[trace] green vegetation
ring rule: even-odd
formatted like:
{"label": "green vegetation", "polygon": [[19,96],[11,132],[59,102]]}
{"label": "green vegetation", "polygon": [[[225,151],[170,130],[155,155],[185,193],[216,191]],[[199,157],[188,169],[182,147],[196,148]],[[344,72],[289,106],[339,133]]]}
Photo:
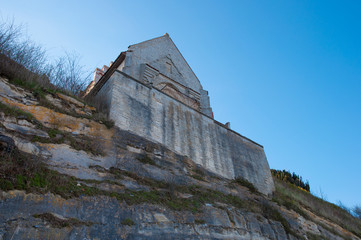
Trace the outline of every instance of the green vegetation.
{"label": "green vegetation", "polygon": [[291,234],[296,236],[296,234],[291,230],[290,225],[288,222],[281,214],[277,209],[268,203],[267,202],[263,202],[262,207],[262,213],[265,218],[270,219],[274,219],[272,220],[278,221],[282,224],[286,232],[286,233]]}
{"label": "green vegetation", "polygon": [[10,181],[6,179],[0,179],[0,189],[7,191],[9,190],[13,190],[14,188],[14,186],[11,181]]}
{"label": "green vegetation", "polygon": [[54,215],[50,213],[44,213],[40,214],[37,214],[33,215],[33,217],[42,219],[42,220],[47,222],[53,227],[58,228],[62,228],[74,226],[81,226],[83,225],[90,226],[94,223],[88,222],[84,222],[74,218],[63,219],[59,218]]}
{"label": "green vegetation", "polygon": [[310,187],[308,181],[304,182],[302,179],[302,177],[294,173],[291,174],[290,172],[283,170],[277,170],[271,169],[271,171],[272,175],[282,181],[287,182],[307,191],[308,192],[310,192]]}
{"label": "green vegetation", "polygon": [[198,224],[204,224],[207,222],[205,220],[201,219],[195,219],[195,223]]}
{"label": "green vegetation", "polygon": [[239,184],[239,185],[247,187],[250,191],[250,192],[255,193],[259,193],[253,184],[251,183],[247,180],[241,177],[239,177],[235,179],[230,183],[235,184]]}
{"label": "green vegetation", "polygon": [[50,84],[46,87],[41,85],[39,82],[33,81],[24,81],[19,78],[11,78],[10,77],[9,82],[24,89],[31,91],[36,98],[38,99],[45,98],[46,92],[54,92],[57,90],[51,90],[48,88],[47,87],[50,87]]}
{"label": "green vegetation", "polygon": [[194,174],[191,175],[192,178],[202,181],[205,181],[205,174],[202,170],[197,167],[194,171]]}
{"label": "green vegetation", "polygon": [[52,128],[54,129],[49,129],[48,132],[49,137],[53,139],[54,137],[55,139],[57,135],[61,135],[62,132],[60,130],[56,129]]}
{"label": "green vegetation", "polygon": [[148,156],[149,155],[145,155],[136,159],[143,163],[152,165],[156,165],[155,161]]}
{"label": "green vegetation", "polygon": [[1,178],[0,183],[1,190],[9,190],[13,189],[24,190],[28,192],[32,192],[43,193],[50,192],[61,195],[63,198],[78,197],[81,195],[94,195],[99,192],[97,189],[85,186],[78,185],[78,179],[64,175],[49,169],[44,165],[40,159],[31,155],[14,150],[12,153],[0,152],[0,174]]}
{"label": "green vegetation", "polygon": [[[0,174],[2,177],[0,187],[4,190],[16,189],[40,193],[52,192],[66,198],[78,197],[83,195],[88,196],[101,195],[114,197],[121,202],[125,202],[130,205],[143,203],[160,204],[177,211],[184,210],[195,212],[200,212],[206,203],[212,204],[221,203],[227,204],[235,207],[260,214],[270,219],[281,222],[287,231],[290,232],[287,222],[278,211],[277,209],[269,205],[252,200],[242,199],[237,196],[193,185],[189,186],[181,186],[154,180],[142,177],[130,172],[114,168],[108,170],[117,178],[131,177],[140,184],[149,185],[152,189],[149,191],[135,191],[127,189],[122,192],[112,192],[101,190],[95,187],[91,187],[80,183],[88,181],[80,180],[57,172],[49,169],[43,164],[39,158],[17,151],[10,154],[1,151],[0,170]],[[184,198],[176,197],[171,190],[173,188],[175,192],[192,194],[191,198]],[[52,217],[50,215],[38,216],[45,219]],[[90,181],[96,185],[99,181]],[[60,224],[62,226],[69,224],[65,222]]]}
{"label": "green vegetation", "polygon": [[136,224],[134,222],[132,219],[128,218],[124,219],[121,223],[123,225],[131,226]]}
{"label": "green vegetation", "polygon": [[314,234],[309,232],[307,232],[307,238],[310,240],[326,240],[326,239],[319,235]]}
{"label": "green vegetation", "polygon": [[[38,83],[32,82],[23,81],[19,79],[12,80],[10,80],[10,83],[31,91],[38,101],[41,106],[48,108],[56,112],[75,117],[76,118],[84,118],[98,122],[105,125],[109,129],[114,127],[114,121],[109,119],[103,114],[99,114],[87,115],[81,114],[71,111],[65,110],[56,106],[44,97],[48,94],[52,94],[53,96],[58,92],[64,93],[63,91],[56,89],[49,88],[39,85]],[[23,111],[15,107],[10,107],[0,102],[0,111],[4,112],[7,115],[18,117],[22,116],[26,118],[27,120],[31,120],[35,119],[31,114]],[[74,98],[78,100],[75,96],[69,96]]]}
{"label": "green vegetation", "polygon": [[16,107],[13,107],[3,104],[4,103],[0,103],[0,111],[4,113],[5,115],[10,116],[16,117],[19,118],[24,118],[29,121],[33,121],[31,120],[35,119],[32,114],[26,112],[21,110],[20,109]]}
{"label": "green vegetation", "polygon": [[[361,220],[356,218],[350,214],[345,210],[336,205],[323,200],[314,196],[310,193],[297,187],[296,185],[286,182],[282,181],[274,176],[274,179],[276,190],[274,194],[273,201],[277,202],[279,205],[283,205],[290,209],[294,210],[307,219],[311,219],[303,208],[310,210],[313,213],[339,225],[345,229],[353,233],[359,237],[361,237]],[[324,228],[335,234],[339,234],[337,232],[325,226]]]}
{"label": "green vegetation", "polygon": [[46,130],[50,138],[41,137],[37,136],[32,136],[31,139],[32,142],[50,143],[59,144],[65,143],[69,145],[74,149],[79,151],[82,150],[97,156],[104,156],[105,154],[102,148],[102,144],[99,143],[99,139],[96,140],[90,137],[83,135],[79,135],[75,138],[71,133],[63,132],[59,130],[54,128],[50,129],[42,128]]}

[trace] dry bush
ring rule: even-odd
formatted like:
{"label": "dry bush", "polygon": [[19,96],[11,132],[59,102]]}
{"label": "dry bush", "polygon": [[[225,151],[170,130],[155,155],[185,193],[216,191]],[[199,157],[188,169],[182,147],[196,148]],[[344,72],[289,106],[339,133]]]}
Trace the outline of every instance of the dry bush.
{"label": "dry bush", "polygon": [[80,57],[75,53],[66,53],[58,58],[50,61],[47,57],[46,50],[41,46],[35,43],[28,38],[24,32],[24,26],[14,24],[14,20],[11,21],[0,21],[0,74],[6,76],[11,80],[16,79],[30,83],[35,83],[43,87],[55,89],[56,88],[74,95],[76,95],[86,87],[87,82],[89,82],[91,73],[84,68],[80,63]]}
{"label": "dry bush", "polygon": [[353,212],[356,217],[361,220],[361,206],[356,206],[353,208]]}
{"label": "dry bush", "polygon": [[70,53],[66,52],[65,55],[58,58],[51,64],[48,67],[46,74],[49,78],[52,84],[53,84],[62,90],[74,95],[78,95],[80,91],[83,91],[87,85],[90,79],[91,73],[84,70],[84,66],[81,65],[80,60],[81,59],[79,55],[75,53]]}

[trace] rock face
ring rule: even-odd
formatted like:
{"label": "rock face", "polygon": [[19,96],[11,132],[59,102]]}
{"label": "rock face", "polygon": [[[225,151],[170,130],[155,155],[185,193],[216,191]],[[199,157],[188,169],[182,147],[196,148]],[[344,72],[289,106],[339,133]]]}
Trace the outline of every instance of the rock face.
{"label": "rock face", "polygon": [[203,89],[199,81],[169,36],[165,36],[130,46],[122,62],[116,61],[107,72],[114,71],[110,76],[104,75],[95,86],[93,91],[88,94],[95,95],[98,100],[106,104],[110,117],[120,129],[128,131],[165,146],[171,150],[188,157],[208,170],[227,178],[232,179],[240,177],[247,179],[263,194],[271,194],[274,190],[274,185],[264,150],[262,146],[230,129],[228,125],[222,124],[214,120],[212,111],[209,102],[208,92]]}
{"label": "rock face", "polygon": [[[147,204],[132,206],[118,202],[115,198],[101,197],[82,197],[78,199],[66,200],[51,194],[42,195],[32,194],[16,191],[1,194],[2,202],[0,206],[2,220],[0,224],[0,238],[7,239],[123,239],[250,239],[289,239],[281,224],[263,218],[259,218],[249,213],[231,209],[224,210],[211,206],[203,208],[201,214],[195,215],[189,212],[176,212],[159,206]],[[74,218],[91,224],[58,228],[54,227],[51,222],[44,221],[33,216],[42,213],[51,213],[64,219]],[[135,225],[128,226],[122,223],[126,219],[131,219]]]}
{"label": "rock face", "polygon": [[[70,190],[65,189],[66,196],[44,191],[42,187],[29,188],[28,192],[17,190],[5,190],[0,183],[0,239],[172,239],[355,239],[359,238],[327,219],[320,217],[305,209],[309,218],[303,216],[271,201],[264,195],[252,192],[247,188],[204,168],[188,157],[174,151],[166,146],[117,127],[109,129],[93,118],[94,109],[86,106],[76,100],[54,94],[44,97],[49,101],[46,105],[34,97],[30,92],[14,86],[4,79],[0,79],[0,97],[2,101],[0,116],[0,143],[6,143],[32,155],[38,161],[44,162],[48,168],[52,169],[75,182]],[[1,172],[2,178],[6,178],[6,172]],[[55,111],[62,106],[62,113]],[[79,194],[71,195],[76,190]]]}

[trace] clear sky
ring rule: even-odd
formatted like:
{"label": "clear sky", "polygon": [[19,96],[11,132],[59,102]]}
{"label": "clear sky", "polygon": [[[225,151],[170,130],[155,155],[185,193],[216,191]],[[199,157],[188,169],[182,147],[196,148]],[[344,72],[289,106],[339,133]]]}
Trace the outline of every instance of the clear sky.
{"label": "clear sky", "polygon": [[109,63],[130,45],[169,33],[171,37],[200,80],[204,88],[209,91],[215,119],[224,123],[230,121],[232,129],[263,145],[271,168],[295,172],[310,182],[312,192],[326,196],[329,201],[337,203],[340,199],[348,208],[361,203],[361,63],[361,1],[299,1],[295,0],[273,1],[172,1],[74,1],[34,1],[22,0],[12,1],[0,0],[0,12],[2,19],[14,18],[17,23],[24,23],[31,38],[48,49],[50,55],[57,56],[65,50],[79,53],[85,66],[90,69]]}

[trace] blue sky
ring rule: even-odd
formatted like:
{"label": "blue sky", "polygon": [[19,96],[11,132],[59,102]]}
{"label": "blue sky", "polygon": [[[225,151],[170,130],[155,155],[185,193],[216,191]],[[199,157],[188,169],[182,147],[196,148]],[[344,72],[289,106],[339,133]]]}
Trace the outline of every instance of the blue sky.
{"label": "blue sky", "polygon": [[82,56],[82,62],[89,70],[109,63],[130,45],[169,33],[209,94],[216,121],[231,122],[231,128],[263,145],[271,168],[294,171],[310,182],[312,192],[326,196],[327,200],[336,203],[340,200],[348,207],[361,203],[360,175],[361,169],[361,2],[355,1],[173,1],[19,1],[1,1],[0,12],[2,19],[14,18],[16,22],[26,24],[29,37],[47,48],[50,56],[60,55],[64,51],[75,51]]}

